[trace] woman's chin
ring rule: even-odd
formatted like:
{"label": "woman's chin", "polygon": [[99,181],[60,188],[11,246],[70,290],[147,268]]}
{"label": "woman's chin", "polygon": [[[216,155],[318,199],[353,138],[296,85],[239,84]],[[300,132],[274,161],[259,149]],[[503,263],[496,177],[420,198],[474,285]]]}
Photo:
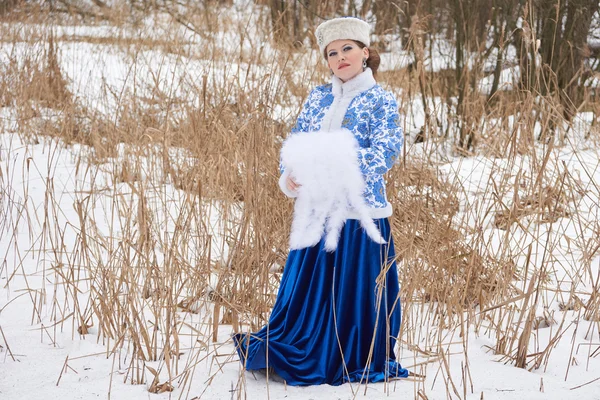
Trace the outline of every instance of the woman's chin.
{"label": "woman's chin", "polygon": [[341,70],[336,71],[335,75],[343,82],[345,82],[353,78],[358,75],[361,71],[346,71],[347,68],[344,68]]}

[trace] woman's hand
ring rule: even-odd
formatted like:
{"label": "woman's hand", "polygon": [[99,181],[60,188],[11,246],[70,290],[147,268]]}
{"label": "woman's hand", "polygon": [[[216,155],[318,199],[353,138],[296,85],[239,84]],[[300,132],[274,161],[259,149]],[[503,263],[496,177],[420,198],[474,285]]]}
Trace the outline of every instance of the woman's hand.
{"label": "woman's hand", "polygon": [[298,188],[302,185],[300,185],[290,176],[288,176],[286,180],[286,186],[288,189],[289,190],[293,192],[297,192]]}

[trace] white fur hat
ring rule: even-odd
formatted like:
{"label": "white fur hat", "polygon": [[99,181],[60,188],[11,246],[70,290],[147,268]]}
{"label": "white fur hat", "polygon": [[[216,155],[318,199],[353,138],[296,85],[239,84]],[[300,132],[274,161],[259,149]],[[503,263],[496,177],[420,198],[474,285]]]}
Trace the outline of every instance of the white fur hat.
{"label": "white fur hat", "polygon": [[342,17],[329,20],[319,25],[316,30],[315,33],[321,53],[323,52],[328,44],[336,40],[343,39],[357,40],[363,43],[368,47],[370,44],[370,25],[366,22],[360,19],[352,17]]}

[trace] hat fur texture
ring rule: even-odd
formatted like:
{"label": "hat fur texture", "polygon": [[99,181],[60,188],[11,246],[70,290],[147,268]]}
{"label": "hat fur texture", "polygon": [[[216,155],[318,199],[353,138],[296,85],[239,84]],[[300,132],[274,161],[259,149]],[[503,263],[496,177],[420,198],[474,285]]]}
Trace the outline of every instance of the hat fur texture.
{"label": "hat fur texture", "polygon": [[316,30],[315,33],[321,53],[326,49],[327,45],[336,40],[345,39],[360,41],[368,47],[370,44],[370,25],[366,22],[360,19],[352,17],[342,17],[329,20],[319,25]]}

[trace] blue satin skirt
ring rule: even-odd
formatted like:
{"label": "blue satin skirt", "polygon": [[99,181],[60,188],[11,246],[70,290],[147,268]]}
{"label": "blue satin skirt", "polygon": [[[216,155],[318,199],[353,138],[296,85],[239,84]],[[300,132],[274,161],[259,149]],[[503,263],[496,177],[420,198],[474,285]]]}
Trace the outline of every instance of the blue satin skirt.
{"label": "blue satin skirt", "polygon": [[408,376],[408,371],[395,361],[394,348],[400,327],[401,317],[398,276],[390,227],[387,219],[375,220],[383,237],[388,239],[388,245],[377,244],[368,237],[357,220],[348,220],[343,228],[337,250],[329,254],[323,249],[324,239],[313,247],[290,251],[283,273],[277,297],[268,324],[257,333],[247,334],[238,333],[233,336],[240,359],[246,370],[271,368],[291,385],[315,385],[322,384],[339,385],[345,382],[381,382],[391,378]]}

